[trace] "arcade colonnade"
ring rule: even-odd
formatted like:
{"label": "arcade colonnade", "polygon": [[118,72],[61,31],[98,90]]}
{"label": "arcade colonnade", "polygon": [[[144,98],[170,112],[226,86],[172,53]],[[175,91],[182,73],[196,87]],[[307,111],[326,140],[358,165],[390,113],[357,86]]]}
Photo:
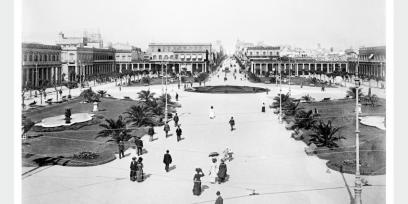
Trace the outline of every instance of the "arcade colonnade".
{"label": "arcade colonnade", "polygon": [[[307,62],[256,62],[252,61],[250,67],[251,72],[257,75],[263,75],[267,72],[277,72],[281,71],[288,74],[290,70],[295,76],[308,74],[311,71],[321,71],[325,73],[330,73],[336,71],[334,70],[340,71],[344,71],[349,72],[349,66],[348,62],[311,62],[313,63]],[[280,65],[280,70],[279,68]]]}

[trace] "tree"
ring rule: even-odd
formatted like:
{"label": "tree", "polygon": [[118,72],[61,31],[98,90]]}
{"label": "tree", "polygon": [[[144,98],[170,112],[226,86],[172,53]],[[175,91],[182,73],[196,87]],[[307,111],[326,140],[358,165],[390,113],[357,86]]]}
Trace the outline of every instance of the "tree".
{"label": "tree", "polygon": [[308,94],[303,96],[302,95],[301,99],[307,102],[311,102],[315,100],[313,97]]}
{"label": "tree", "polygon": [[121,140],[128,140],[130,137],[129,132],[131,132],[132,131],[126,128],[126,124],[123,120],[121,116],[116,120],[112,119],[105,119],[106,124],[100,124],[99,126],[105,129],[99,131],[97,137],[95,138],[102,137],[111,137],[111,139],[107,141],[114,141],[118,143]]}
{"label": "tree", "polygon": [[282,95],[281,99],[280,98],[280,94],[279,94],[273,98],[272,108],[276,108],[280,106],[280,100],[282,103],[282,104],[286,103],[292,100],[292,98],[290,98],[290,94],[289,93],[283,94]]}
{"label": "tree", "polygon": [[148,84],[149,86],[151,81],[150,77],[145,77],[147,76],[143,77],[141,81],[142,81],[143,84]]}
{"label": "tree", "polygon": [[155,93],[154,93],[149,90],[143,90],[137,93],[138,94],[138,98],[143,101],[147,103],[148,103],[154,100],[154,97]]}
{"label": "tree", "polygon": [[302,109],[303,108],[299,107],[300,102],[296,102],[296,103],[291,101],[289,102],[284,103],[283,108],[284,109],[283,112],[285,115],[286,116],[291,116],[295,115],[298,111]]}
{"label": "tree", "polygon": [[[357,98],[356,97],[356,87],[350,87],[348,91],[347,89],[347,96],[352,98],[353,99]],[[359,95],[358,94],[359,98],[362,98],[364,95],[361,90],[358,91]]]}
{"label": "tree", "polygon": [[94,92],[91,88],[85,90],[79,95],[82,96],[85,100],[85,101],[90,103],[92,102],[96,102],[100,101],[99,95]]}
{"label": "tree", "polygon": [[325,146],[330,148],[334,147],[338,147],[338,145],[334,142],[336,141],[345,138],[342,136],[335,136],[335,134],[342,128],[340,127],[333,127],[331,122],[330,120],[326,123],[325,123],[321,120],[320,119],[319,124],[313,126],[314,133],[310,135],[311,137],[311,141],[317,145],[318,146]]}
{"label": "tree", "polygon": [[99,97],[103,97],[101,98],[105,97],[106,93],[108,92],[104,90],[100,90],[96,92],[101,96]]}
{"label": "tree", "polygon": [[300,110],[296,113],[295,118],[295,123],[294,127],[308,129],[312,128],[316,122],[315,117],[312,110],[307,111],[301,110]]}
{"label": "tree", "polygon": [[170,100],[172,99],[170,95],[171,94],[161,94],[163,95],[160,95],[158,99],[161,103],[165,103],[166,101],[166,95],[167,95],[167,103],[169,104],[174,103]]}
{"label": "tree", "polygon": [[126,114],[126,118],[125,116],[126,122],[133,124],[132,125],[132,126],[141,127],[145,126],[154,125],[154,123],[152,119],[153,115],[153,114],[150,108],[144,105],[133,105],[125,112],[123,113]]}

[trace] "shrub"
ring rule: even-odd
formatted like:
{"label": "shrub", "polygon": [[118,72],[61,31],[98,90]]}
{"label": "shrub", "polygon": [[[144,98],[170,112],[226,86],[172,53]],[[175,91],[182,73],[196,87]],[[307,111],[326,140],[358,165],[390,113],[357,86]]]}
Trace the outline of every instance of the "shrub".
{"label": "shrub", "polygon": [[82,159],[86,160],[95,159],[100,155],[98,153],[90,152],[81,152],[77,154],[76,154],[73,155],[74,160],[75,159]]}
{"label": "shrub", "polygon": [[100,100],[100,99],[99,95],[94,92],[90,87],[89,89],[87,89],[81,92],[80,96],[82,96],[85,100],[85,101],[90,103],[93,102],[99,102]]}

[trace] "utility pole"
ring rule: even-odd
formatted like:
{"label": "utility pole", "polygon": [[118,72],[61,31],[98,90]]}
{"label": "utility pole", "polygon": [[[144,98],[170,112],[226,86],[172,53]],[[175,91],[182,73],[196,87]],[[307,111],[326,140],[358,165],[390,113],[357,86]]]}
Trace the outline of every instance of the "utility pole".
{"label": "utility pole", "polygon": [[281,76],[280,61],[278,61],[279,69],[279,79],[280,83],[279,92],[280,104],[279,117],[279,121],[280,123],[284,122],[282,120],[282,85],[281,87],[282,83],[281,85],[282,80]]}
{"label": "utility pole", "polygon": [[358,54],[357,56],[357,63],[356,70],[357,76],[355,80],[356,90],[356,128],[355,132],[356,136],[356,163],[355,182],[355,190],[354,188],[355,194],[354,203],[356,204],[360,204],[362,203],[361,198],[362,188],[361,184],[360,171],[360,161],[359,148],[360,150],[359,143],[359,110],[360,112],[359,105],[359,92],[360,80],[358,76],[359,61]]}
{"label": "utility pole", "polygon": [[167,102],[168,104],[167,95],[167,65],[169,64],[166,64],[166,70],[165,72],[166,76],[164,77],[166,77],[165,81],[166,79],[165,86],[165,121],[167,124],[168,118],[168,107],[166,106],[168,106]]}

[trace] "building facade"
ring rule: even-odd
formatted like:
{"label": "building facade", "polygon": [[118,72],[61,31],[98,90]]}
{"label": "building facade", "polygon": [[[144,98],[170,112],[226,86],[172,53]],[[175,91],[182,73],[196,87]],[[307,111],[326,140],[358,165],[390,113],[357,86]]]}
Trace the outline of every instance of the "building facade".
{"label": "building facade", "polygon": [[[360,76],[375,77],[384,78],[385,80],[386,74],[386,47],[384,46],[378,46],[374,47],[363,47],[359,49],[358,56],[358,73]],[[351,73],[355,73],[357,72],[356,68],[357,62],[357,56],[353,57],[349,58],[350,67],[350,71]]]}
{"label": "building facade", "polygon": [[107,49],[103,49],[93,48],[93,72],[91,73],[97,74],[102,73],[104,74],[116,72],[115,67],[115,50],[111,48]]}
{"label": "building facade", "polygon": [[160,70],[163,63],[168,65],[168,71],[178,73],[182,71],[187,71],[192,73],[203,72],[207,72],[209,63],[212,61],[212,48],[211,44],[196,43],[188,44],[164,43],[150,43],[147,51],[150,59],[151,65],[151,70],[154,72]]}
{"label": "building facade", "polygon": [[61,53],[61,47],[53,45],[48,45],[32,43],[22,43],[22,85],[25,86],[39,87],[40,86],[50,86],[56,84],[60,84],[62,81]]}
{"label": "building facade", "polygon": [[125,70],[132,70],[132,50],[128,49],[129,50],[125,50],[121,49],[123,50],[115,50],[115,60],[116,72],[121,73]]}
{"label": "building facade", "polygon": [[61,46],[62,52],[61,54],[62,70],[65,81],[77,81],[77,82],[85,80],[88,77],[100,73],[106,73],[115,72],[115,66],[114,49],[108,48],[103,48],[103,42],[101,38],[100,34],[89,34],[85,32],[83,37],[66,37],[63,33],[59,33],[58,38],[56,44]]}

